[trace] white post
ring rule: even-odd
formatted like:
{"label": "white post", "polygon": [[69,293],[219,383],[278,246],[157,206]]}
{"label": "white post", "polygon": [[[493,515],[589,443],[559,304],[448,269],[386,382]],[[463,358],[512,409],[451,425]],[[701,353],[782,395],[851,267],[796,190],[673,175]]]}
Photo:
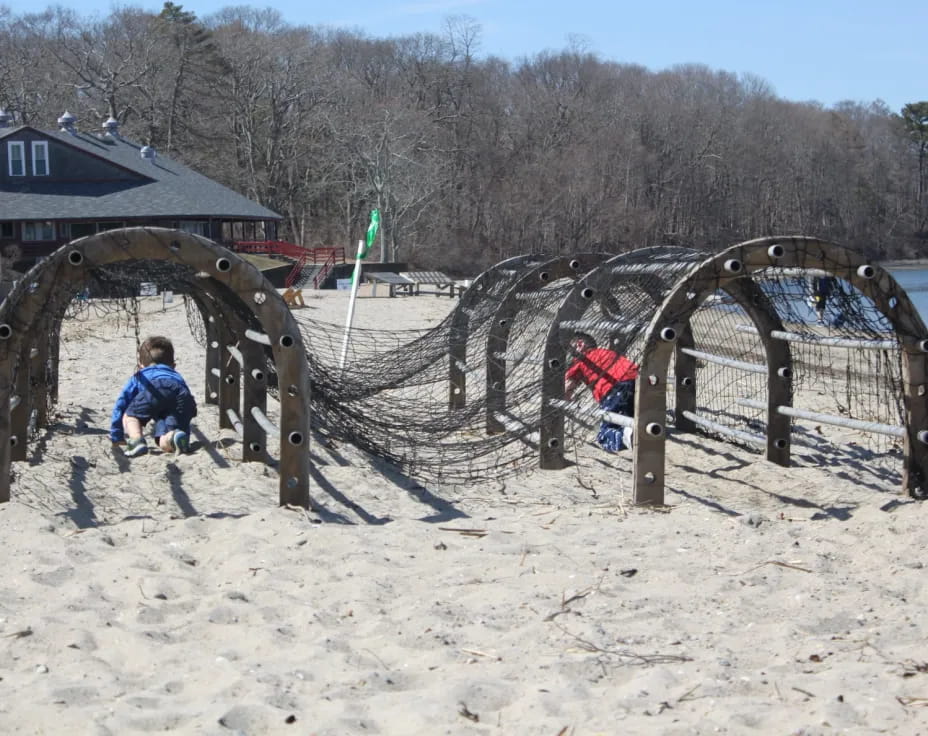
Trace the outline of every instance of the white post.
{"label": "white post", "polygon": [[358,241],[356,258],[352,281],[346,325],[341,355],[338,369],[343,370],[346,360],[352,323],[355,300],[358,287],[361,267],[361,262],[365,243],[363,239]]}

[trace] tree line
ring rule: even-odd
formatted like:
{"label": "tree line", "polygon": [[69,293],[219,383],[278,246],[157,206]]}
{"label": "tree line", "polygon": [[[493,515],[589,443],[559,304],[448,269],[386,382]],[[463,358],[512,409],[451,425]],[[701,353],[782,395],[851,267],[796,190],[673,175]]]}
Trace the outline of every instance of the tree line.
{"label": "tree line", "polygon": [[236,6],[202,19],[169,1],[159,14],[124,7],[103,18],[88,18],[61,7],[19,16],[0,6],[0,105],[19,122],[48,130],[65,109],[78,117],[78,127],[98,130],[108,116],[116,119],[124,136],[146,143],[284,215],[282,237],[308,246],[352,244],[363,234],[371,208],[380,208],[387,258],[468,275],[505,258],[525,253],[619,252],[652,245],[680,245],[715,251],[745,239],[776,234],[805,234],[836,241],[881,259],[921,256],[928,237],[928,102],[914,102],[895,113],[882,102],[843,102],[830,108],[780,99],[763,79],[691,64],[656,72],[603,59],[577,45],[513,62],[479,54],[480,27],[467,17],[449,17],[442,32],[381,39],[355,32],[289,24],[275,11]]}

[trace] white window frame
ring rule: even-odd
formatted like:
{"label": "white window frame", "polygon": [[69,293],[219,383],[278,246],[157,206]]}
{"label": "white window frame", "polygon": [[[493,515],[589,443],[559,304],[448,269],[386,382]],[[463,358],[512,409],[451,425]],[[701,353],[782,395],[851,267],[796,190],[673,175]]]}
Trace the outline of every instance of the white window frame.
{"label": "white window frame", "polygon": [[30,221],[22,223],[22,242],[47,242],[54,241],[56,230],[54,222],[48,221]]}
{"label": "white window frame", "polygon": [[[45,141],[33,141],[31,146],[32,150],[32,172],[34,176],[48,176],[50,173],[50,164],[48,156],[48,143]],[[37,151],[42,151],[44,156],[40,159],[44,161],[44,173],[38,170],[37,162],[40,160],[37,155]]]}
{"label": "white window frame", "polygon": [[[9,176],[15,177],[26,176],[25,144],[21,141],[10,141],[8,144],[8,160]],[[21,169],[20,173],[14,172],[14,151],[18,151]]]}

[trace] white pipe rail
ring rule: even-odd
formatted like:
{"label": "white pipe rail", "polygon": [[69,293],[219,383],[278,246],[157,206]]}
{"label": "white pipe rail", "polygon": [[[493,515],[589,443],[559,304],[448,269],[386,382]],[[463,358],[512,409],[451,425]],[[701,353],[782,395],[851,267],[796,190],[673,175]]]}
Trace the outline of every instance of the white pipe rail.
{"label": "white pipe rail", "polygon": [[495,352],[491,355],[497,359],[510,361],[523,362],[540,365],[544,365],[544,359],[536,354],[529,353]]}
{"label": "white pipe rail", "polygon": [[244,427],[240,418],[236,411],[232,408],[227,408],[226,413],[239,439],[243,438]]}
{"label": "white pipe rail", "polygon": [[767,277],[781,276],[786,277],[825,277],[836,275],[823,269],[811,268],[781,267],[772,264],[755,272],[754,276]]}
{"label": "white pipe rail", "polygon": [[635,418],[612,412],[604,411],[597,406],[589,407],[585,407],[577,402],[560,399],[551,399],[548,404],[553,407],[561,409],[583,424],[585,419],[590,418],[602,419],[610,423],[625,427],[635,428]]}
{"label": "white pipe rail", "polygon": [[663,261],[647,263],[629,264],[618,264],[611,267],[610,272],[617,275],[624,275],[647,274],[655,273],[663,275],[672,275],[677,271],[688,270],[700,262],[696,260],[687,261],[681,260],[671,262]]}
{"label": "white pipe rail", "polygon": [[531,431],[529,426],[517,418],[511,415],[500,412],[495,412],[493,416],[508,431],[516,435],[524,442],[528,444],[534,443],[537,444],[540,439],[540,431]]}
{"label": "white pipe rail", "polygon": [[246,329],[244,333],[245,337],[257,343],[270,346],[271,342],[270,337],[266,334],[250,329]]}
{"label": "white pipe rail", "polygon": [[279,438],[280,436],[280,429],[272,422],[266,416],[258,407],[255,406],[251,408],[251,414],[258,424],[265,432],[267,436]]}
{"label": "white pipe rail", "polygon": [[[907,433],[904,427],[875,422],[853,419],[822,413],[809,411],[786,406],[777,406],[776,411],[781,415],[818,422],[824,424],[865,432],[886,435],[901,438]],[[767,410],[766,403],[756,400],[742,398],[735,402],[744,407]]]}
{"label": "white pipe rail", "polygon": [[688,348],[680,348],[681,352],[700,360],[754,373],[768,373],[768,369],[766,365],[746,362],[720,356]]}
{"label": "white pipe rail", "polygon": [[[890,350],[898,348],[898,342],[894,340],[860,339],[823,336],[819,335],[807,335],[787,331],[773,330],[769,333],[771,338],[793,343],[831,347],[837,347],[853,349],[880,350]],[[737,331],[753,334],[759,334],[755,327],[741,324],[736,327]]]}
{"label": "white pipe rail", "polygon": [[578,330],[582,331],[587,330],[599,330],[609,332],[630,331],[642,328],[639,324],[632,322],[624,321],[602,320],[566,320],[561,322],[560,326],[562,330]]}
{"label": "white pipe rail", "polygon": [[703,417],[689,410],[684,410],[682,415],[692,422],[704,428],[723,435],[746,442],[763,446],[766,446],[767,442],[766,437],[741,430],[734,429]]}

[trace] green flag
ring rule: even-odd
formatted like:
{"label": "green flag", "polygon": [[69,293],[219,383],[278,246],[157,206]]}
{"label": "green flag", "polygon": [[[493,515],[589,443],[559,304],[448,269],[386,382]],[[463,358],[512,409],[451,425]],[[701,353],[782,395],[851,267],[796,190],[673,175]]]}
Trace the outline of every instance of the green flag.
{"label": "green flag", "polygon": [[378,209],[371,210],[371,217],[369,226],[367,230],[365,247],[360,255],[360,258],[365,258],[371,249],[375,241],[378,232],[380,221],[380,214]]}

